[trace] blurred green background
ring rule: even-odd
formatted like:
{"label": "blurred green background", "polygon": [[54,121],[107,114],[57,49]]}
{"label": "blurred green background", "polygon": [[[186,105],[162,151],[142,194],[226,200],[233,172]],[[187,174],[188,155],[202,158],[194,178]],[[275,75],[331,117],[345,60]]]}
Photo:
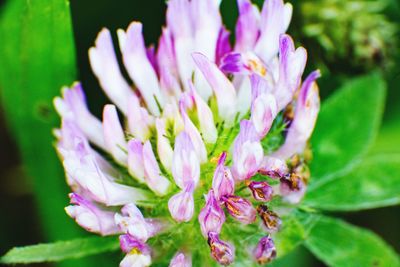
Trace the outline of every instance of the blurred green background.
{"label": "blurred green background", "polygon": [[[75,223],[64,214],[63,207],[67,205],[67,191],[62,170],[51,143],[52,139],[50,129],[58,125],[57,117],[47,98],[47,102],[37,102],[34,110],[23,107],[30,104],[29,97],[40,92],[40,88],[19,87],[19,94],[11,95],[6,93],[4,79],[12,79],[1,74],[2,70],[13,67],[4,64],[0,61],[0,146],[0,256],[12,247],[81,236],[86,234]],[[288,32],[295,37],[296,42],[306,47],[309,53],[308,71],[317,68],[322,69],[323,77],[319,82],[322,99],[326,99],[335,89],[351,78],[367,73],[378,72],[384,77],[388,86],[387,104],[379,137],[372,152],[400,152],[400,48],[399,44],[400,4],[397,0],[364,1],[330,0],[293,0],[294,16]],[[61,84],[69,84],[73,82],[69,77],[75,77],[82,82],[89,101],[89,105],[94,114],[99,115],[103,104],[107,101],[90,69],[87,54],[87,50],[93,43],[97,34],[102,27],[107,27],[115,34],[116,29],[126,27],[133,20],[143,21],[145,39],[148,44],[157,42],[163,24],[166,5],[164,0],[153,0],[85,1],[71,0],[70,4],[76,54],[77,74],[70,73],[59,81],[49,97],[58,95]],[[400,253],[400,207],[392,207],[337,215],[356,225],[368,228],[379,234]],[[119,253],[89,258],[84,261],[67,261],[64,266],[117,266]],[[223,0],[221,8],[225,23],[229,29],[233,29],[237,15],[236,0]],[[297,266],[325,266],[300,248],[291,255],[297,262]],[[0,23],[5,21],[6,13],[17,2],[25,3],[25,0],[0,0]],[[38,70],[32,74],[39,80],[49,74],[52,70],[42,69],[38,65]],[[6,36],[0,34],[0,49],[13,49],[2,46]],[[21,146],[26,148],[26,143],[33,144],[30,151],[21,151]],[[11,114],[17,114],[19,122],[15,122]],[[4,102],[15,97],[15,103]],[[36,49],[40,52],[40,43],[36,42]],[[68,45],[61,42],[56,44],[60,46]],[[16,83],[22,77],[16,75]],[[63,78],[63,72],[56,74]],[[37,129],[34,121],[39,121]],[[31,266],[51,266],[41,264]],[[55,30],[53,24],[49,29]],[[23,17],[15,17],[16,21]],[[23,132],[15,132],[23,128]]]}

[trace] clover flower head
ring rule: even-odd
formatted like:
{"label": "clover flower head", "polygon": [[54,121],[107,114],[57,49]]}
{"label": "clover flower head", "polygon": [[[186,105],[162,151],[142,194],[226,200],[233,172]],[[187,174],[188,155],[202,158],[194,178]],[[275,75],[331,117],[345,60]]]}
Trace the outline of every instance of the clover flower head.
{"label": "clover flower head", "polygon": [[[220,0],[168,0],[167,21],[156,49],[145,47],[141,22],[132,22],[126,30],[118,30],[118,40],[124,66],[133,84],[127,81],[121,71],[110,32],[105,28],[98,34],[95,44],[89,51],[89,58],[94,73],[104,91],[112,103],[104,106],[102,121],[91,114],[87,106],[83,89],[79,83],[63,90],[62,95],[54,100],[55,106],[62,119],[61,127],[55,131],[58,151],[66,173],[67,181],[73,191],[70,195],[71,205],[66,208],[67,214],[88,231],[102,235],[120,235],[121,250],[127,254],[119,266],[147,266],[154,262],[164,262],[167,256],[171,266],[191,266],[193,257],[204,262],[214,261],[222,265],[229,265],[246,252],[244,246],[255,247],[254,253],[248,253],[248,258],[260,263],[270,262],[277,254],[273,239],[281,224],[279,210],[274,211],[274,199],[295,203],[300,201],[307,185],[307,142],[312,133],[319,110],[318,88],[315,81],[320,76],[318,71],[313,72],[302,82],[307,56],[306,50],[301,47],[296,49],[292,38],[285,33],[291,18],[292,6],[280,0],[266,0],[260,11],[250,0],[238,0],[239,16],[236,26],[234,45],[230,43],[229,33],[223,25],[219,10]],[[243,237],[250,232],[265,232],[259,240],[246,239],[251,243],[242,244]]]}

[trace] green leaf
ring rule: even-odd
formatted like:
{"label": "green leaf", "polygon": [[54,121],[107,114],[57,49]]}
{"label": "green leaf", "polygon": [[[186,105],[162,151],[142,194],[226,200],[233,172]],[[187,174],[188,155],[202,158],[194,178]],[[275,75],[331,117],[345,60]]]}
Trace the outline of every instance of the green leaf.
{"label": "green leaf", "polygon": [[340,175],[333,180],[328,181],[307,193],[304,204],[320,209],[336,211],[345,211],[367,209],[400,204],[400,154],[387,154],[367,158],[353,170],[346,174]]}
{"label": "green leaf", "polygon": [[68,191],[61,166],[52,144],[54,140],[51,129],[59,125],[58,118],[52,106],[52,98],[59,94],[61,86],[72,83],[76,77],[75,55],[68,0],[14,0],[6,2],[2,14],[0,25],[0,38],[1,42],[0,57],[1,66],[0,73],[0,88],[7,121],[9,123],[12,135],[18,143],[19,148],[27,174],[32,179],[40,214],[43,222],[44,233],[49,240],[69,239],[78,236],[81,231],[65,213],[63,209],[68,202],[67,195]]}
{"label": "green leaf", "polygon": [[310,187],[316,186],[320,183],[330,179],[338,172],[346,171],[354,167],[357,162],[368,150],[374,141],[378,131],[384,107],[386,85],[380,76],[376,74],[355,79],[347,83],[331,97],[323,103],[315,130],[311,141],[314,154],[314,159],[311,165],[311,172],[313,176]]}
{"label": "green leaf", "polygon": [[97,254],[117,250],[119,247],[119,243],[117,237],[95,237],[83,238],[46,244],[41,244],[23,247],[12,248],[7,254],[0,258],[0,263],[7,264],[14,264],[23,263],[21,264],[32,263],[47,262],[60,261],[68,259],[74,259]]}
{"label": "green leaf", "polygon": [[318,215],[310,216],[302,211],[294,210],[291,214],[282,218],[282,229],[274,235],[274,239],[276,246],[277,252],[277,256],[281,257],[287,254],[293,250],[304,241],[307,237],[311,229],[318,219]]}
{"label": "green leaf", "polygon": [[311,230],[309,236],[305,242],[306,247],[318,258],[329,266],[348,267],[353,267],[357,266],[364,267],[396,267],[400,266],[400,262],[399,257],[390,246],[389,246],[378,236],[371,231],[353,226],[340,220],[327,217],[321,217]]}

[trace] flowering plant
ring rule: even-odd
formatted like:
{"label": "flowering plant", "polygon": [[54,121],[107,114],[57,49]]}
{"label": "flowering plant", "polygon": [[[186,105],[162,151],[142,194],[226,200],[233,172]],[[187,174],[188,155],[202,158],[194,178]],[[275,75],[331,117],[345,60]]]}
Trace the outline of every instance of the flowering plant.
{"label": "flowering plant", "polygon": [[[89,53],[92,69],[103,89],[113,103],[104,106],[102,122],[88,111],[83,89],[79,83],[63,90],[62,96],[55,99],[54,104],[62,120],[60,129],[55,130],[56,147],[65,169],[67,181],[72,190],[66,213],[87,231],[104,236],[119,235],[119,246],[125,255],[119,266],[192,266],[230,265],[249,266],[255,263],[264,264],[284,255],[304,241],[309,249],[331,266],[343,266],[342,258],[332,257],[325,245],[331,241],[349,243],[348,238],[341,239],[337,229],[342,228],[361,243],[369,239],[381,245],[382,249],[365,257],[365,263],[398,264],[398,257],[376,236],[320,214],[316,210],[351,210],[399,202],[384,191],[374,191],[376,199],[364,201],[369,189],[360,187],[337,198],[338,188],[348,187],[363,170],[364,162],[353,164],[364,154],[366,145],[373,139],[369,130],[377,128],[384,92],[383,86],[376,76],[364,78],[357,83],[374,83],[377,88],[363,95],[370,121],[358,120],[356,113],[352,118],[342,118],[341,132],[331,125],[333,115],[347,107],[341,102],[357,100],[362,86],[352,86],[338,93],[323,107],[312,146],[308,143],[315,126],[320,107],[317,80],[320,71],[311,72],[302,82],[307,56],[305,48],[296,48],[291,37],[285,33],[291,18],[292,6],[280,0],[266,0],[261,11],[248,0],[238,0],[239,16],[235,31],[235,43],[231,46],[228,32],[223,26],[219,12],[219,0],[169,0],[166,21],[157,49],[145,47],[141,23],[132,22],[126,31],[118,30],[118,40],[124,66],[135,86],[130,85],[121,73],[110,33],[106,28],[101,31]],[[342,138],[355,129],[366,132],[359,135],[360,141],[341,146]],[[58,244],[62,256],[62,246],[95,247],[99,239]],[[111,237],[104,246],[94,252],[100,252],[115,248],[115,238]],[[1,259],[4,263],[18,262],[11,259],[20,252],[12,251]],[[330,238],[324,237],[325,229],[333,231]],[[373,186],[380,188],[382,180],[377,180]],[[30,248],[24,252],[32,257]],[[372,163],[385,161],[378,158]]]}

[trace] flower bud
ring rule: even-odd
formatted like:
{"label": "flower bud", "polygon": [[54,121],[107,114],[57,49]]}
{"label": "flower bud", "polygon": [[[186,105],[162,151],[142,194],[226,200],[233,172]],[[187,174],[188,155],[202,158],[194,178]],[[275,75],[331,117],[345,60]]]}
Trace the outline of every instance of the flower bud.
{"label": "flower bud", "polygon": [[280,179],[280,192],[281,194],[287,202],[294,204],[299,203],[303,197],[306,191],[306,185],[302,177],[294,173],[293,173],[285,177]]}
{"label": "flower bud", "polygon": [[267,156],[265,156],[259,170],[259,173],[266,175],[272,178],[281,178],[285,176],[289,171],[285,161],[282,160],[278,158]]}
{"label": "flower bud", "polygon": [[224,196],[233,195],[234,191],[234,181],[230,169],[224,165],[227,156],[226,152],[223,152],[220,157],[219,162],[218,160],[218,165],[214,173],[214,175],[212,183],[212,187],[214,191],[215,197],[219,201],[223,195]]}
{"label": "flower bud", "polygon": [[175,255],[172,259],[169,265],[169,267],[191,267],[192,265],[192,260],[190,256],[180,251],[175,254]]}
{"label": "flower bud", "polygon": [[248,224],[253,223],[256,219],[256,211],[252,205],[250,201],[241,197],[237,196],[224,196],[220,199],[225,202],[224,203],[228,211],[232,217],[233,217],[244,224]]}
{"label": "flower bud", "polygon": [[317,118],[320,106],[319,91],[318,87],[315,81],[320,75],[320,71],[313,71],[303,83],[300,90],[296,104],[295,112],[293,120],[288,130],[284,144],[279,149],[273,153],[273,156],[282,159],[287,159],[293,156],[294,154],[303,152],[307,142],[313,131]]}
{"label": "flower bud", "polygon": [[212,232],[211,231],[208,235],[208,243],[210,247],[211,251],[211,256],[220,264],[226,266],[231,264],[234,260],[234,253],[235,255],[234,247],[230,244],[219,239],[219,234]]}
{"label": "flower bud", "polygon": [[224,212],[219,205],[215,198],[214,193],[211,189],[206,197],[206,204],[204,208],[200,212],[198,218],[203,236],[207,237],[209,232],[220,233],[222,226],[225,221],[225,216]]}
{"label": "flower bud", "polygon": [[272,238],[268,235],[262,238],[261,238],[257,246],[254,251],[254,255],[256,262],[263,265],[272,261],[276,256],[276,250],[274,242]]}
{"label": "flower bud", "polygon": [[282,223],[282,222],[278,215],[274,212],[268,209],[268,207],[264,205],[259,205],[257,209],[257,211],[262,220],[267,231],[271,233],[274,232],[278,231]]}
{"label": "flower bud", "polygon": [[267,182],[263,181],[259,182],[255,181],[252,181],[248,186],[252,192],[254,199],[260,201],[266,202],[271,200],[272,198],[273,190],[272,188]]}

